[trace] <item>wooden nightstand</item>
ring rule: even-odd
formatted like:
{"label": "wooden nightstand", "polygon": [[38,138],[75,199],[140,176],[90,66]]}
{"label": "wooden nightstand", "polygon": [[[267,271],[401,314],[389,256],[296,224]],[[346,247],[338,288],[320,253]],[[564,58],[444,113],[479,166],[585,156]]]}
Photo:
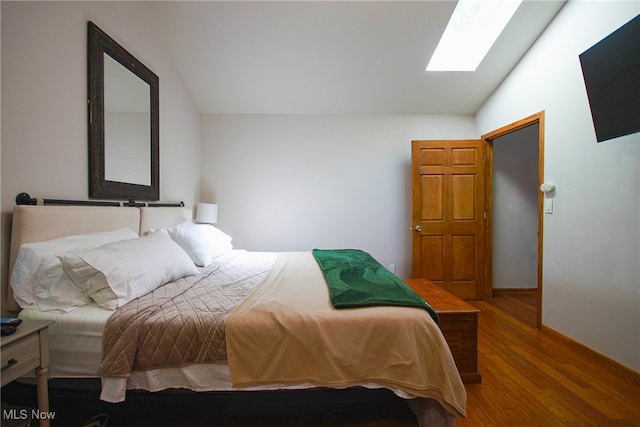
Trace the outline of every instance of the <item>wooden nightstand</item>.
{"label": "wooden nightstand", "polygon": [[47,376],[49,361],[48,326],[55,322],[47,320],[24,320],[18,327],[14,334],[0,337],[1,375],[1,382],[2,386],[26,374],[31,370],[35,370],[37,382],[38,410],[35,419],[39,419],[42,427],[50,425],[50,419],[52,415],[49,411]]}
{"label": "wooden nightstand", "polygon": [[440,327],[451,351],[462,380],[466,383],[478,383],[482,381],[481,375],[478,371],[477,355],[478,347],[478,314],[480,310],[450,293],[426,279],[409,279],[405,282],[417,293],[426,300],[433,309],[437,312],[440,319]]}

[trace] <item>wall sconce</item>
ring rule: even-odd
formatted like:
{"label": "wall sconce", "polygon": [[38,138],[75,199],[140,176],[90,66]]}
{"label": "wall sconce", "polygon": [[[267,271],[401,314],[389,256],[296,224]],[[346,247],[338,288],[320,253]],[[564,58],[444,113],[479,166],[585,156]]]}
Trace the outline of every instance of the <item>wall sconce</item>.
{"label": "wall sconce", "polygon": [[542,193],[547,193],[551,192],[555,190],[555,185],[553,184],[547,183],[543,183],[540,187],[540,191],[544,192]]}
{"label": "wall sconce", "polygon": [[217,204],[198,203],[195,222],[198,223],[206,223],[208,224],[217,223],[217,218],[218,208]]}

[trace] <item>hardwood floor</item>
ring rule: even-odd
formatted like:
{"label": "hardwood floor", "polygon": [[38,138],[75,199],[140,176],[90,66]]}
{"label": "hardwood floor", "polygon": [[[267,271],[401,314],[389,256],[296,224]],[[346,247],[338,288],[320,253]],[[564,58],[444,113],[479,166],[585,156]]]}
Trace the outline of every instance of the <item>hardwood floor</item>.
{"label": "hardwood floor", "polygon": [[[495,296],[491,301],[472,301],[471,304],[482,310],[479,316],[479,367],[483,380],[482,384],[470,384],[466,386],[468,394],[467,419],[457,419],[456,427],[481,426],[640,426],[640,374],[635,375],[599,360],[552,334],[535,329],[535,294],[508,294]],[[184,426],[276,427],[288,426],[416,427],[415,418],[404,402],[393,395],[355,389],[342,392],[319,391],[311,394],[277,392],[260,396],[260,400],[253,400],[254,395],[240,396],[222,393],[218,396],[193,395],[171,396],[141,394],[129,396],[126,403],[114,405],[97,401],[97,392],[83,391],[73,394],[50,387],[51,408],[58,414],[52,426],[80,426],[96,413],[109,413],[109,426],[143,427]],[[13,383],[2,388],[2,399],[15,404],[35,405],[34,389],[23,390]]]}
{"label": "hardwood floor", "polygon": [[468,398],[467,419],[457,421],[456,427],[486,426],[640,426],[640,374],[632,375],[627,371],[598,359],[552,334],[535,329],[535,294],[506,294],[497,296],[489,301],[474,301],[470,303],[481,310],[479,317],[479,365],[484,383],[467,385]]}

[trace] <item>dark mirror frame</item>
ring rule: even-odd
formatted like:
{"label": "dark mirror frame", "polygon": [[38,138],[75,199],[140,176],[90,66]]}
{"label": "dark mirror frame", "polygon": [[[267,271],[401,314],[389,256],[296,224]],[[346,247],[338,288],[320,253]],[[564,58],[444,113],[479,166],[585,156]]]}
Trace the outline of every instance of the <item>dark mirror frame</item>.
{"label": "dark mirror frame", "polygon": [[[159,79],[156,75],[93,23],[88,21],[88,88],[89,142],[88,146],[89,162],[89,198],[140,200],[159,201]],[[104,81],[104,53],[111,57],[141,79],[150,85],[150,110],[151,138],[149,142],[151,150],[151,185],[145,185],[105,180],[105,154]]]}

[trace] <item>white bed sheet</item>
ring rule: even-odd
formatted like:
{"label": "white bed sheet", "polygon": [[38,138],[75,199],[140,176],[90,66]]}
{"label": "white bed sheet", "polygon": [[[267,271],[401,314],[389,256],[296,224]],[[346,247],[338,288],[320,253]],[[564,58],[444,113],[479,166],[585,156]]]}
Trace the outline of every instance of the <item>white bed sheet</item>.
{"label": "white bed sheet", "polygon": [[45,312],[35,308],[26,308],[21,311],[18,317],[25,320],[52,320],[56,322],[49,327],[49,341],[50,357],[49,378],[97,378],[97,368],[102,356],[102,338],[105,325],[108,319],[114,312],[100,307],[92,303],[67,313]]}

